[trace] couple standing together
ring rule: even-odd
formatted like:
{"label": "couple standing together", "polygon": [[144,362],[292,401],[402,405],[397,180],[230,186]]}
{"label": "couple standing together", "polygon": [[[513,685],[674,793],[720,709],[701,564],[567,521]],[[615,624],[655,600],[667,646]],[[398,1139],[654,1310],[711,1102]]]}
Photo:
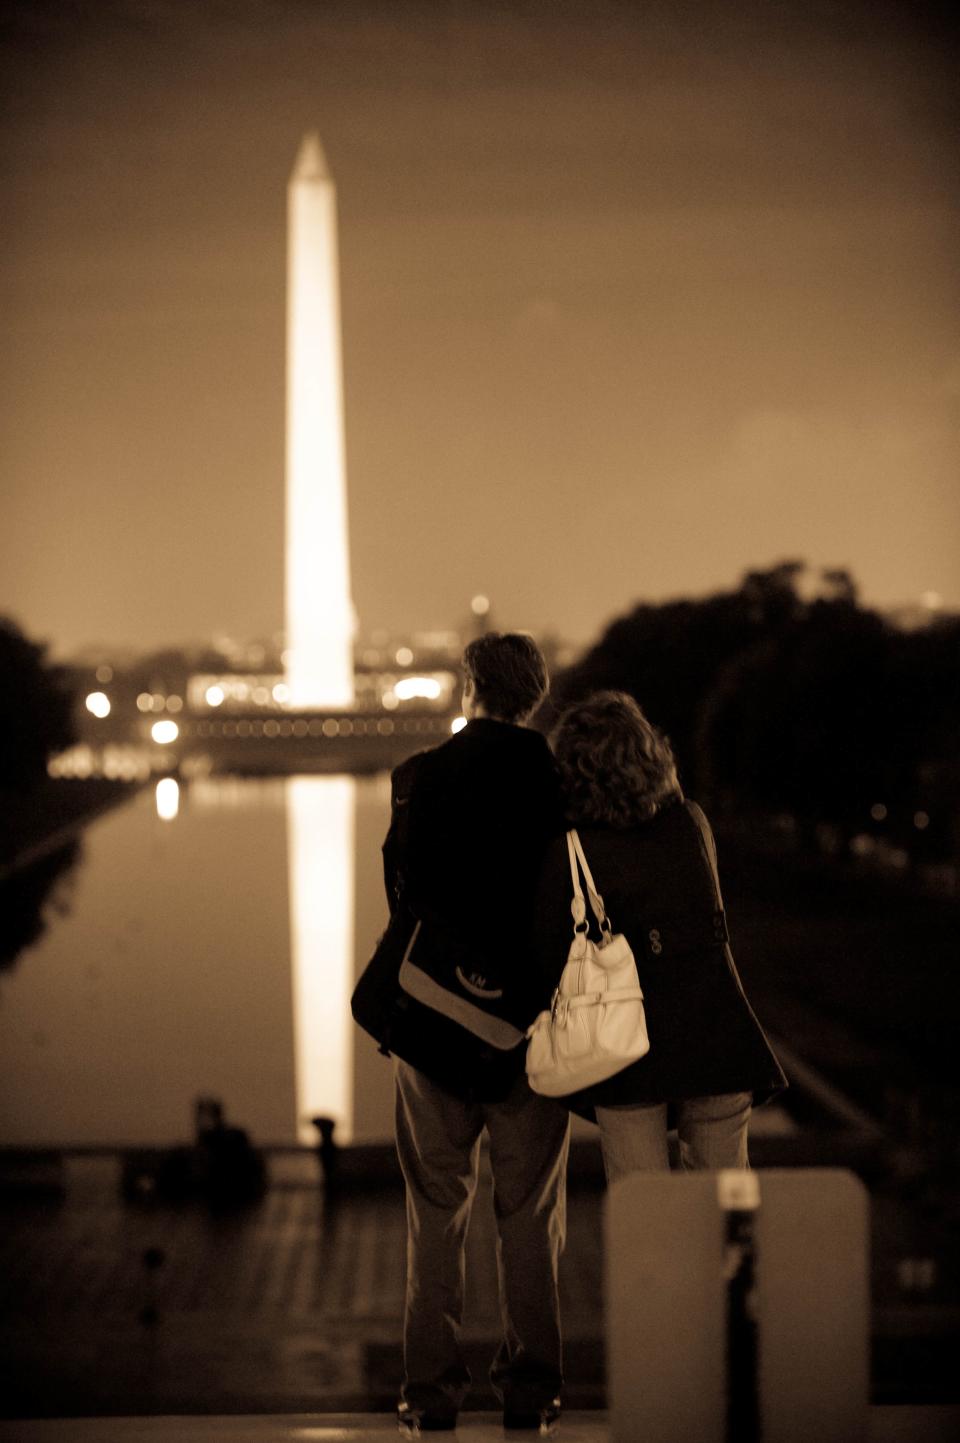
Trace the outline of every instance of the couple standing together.
{"label": "couple standing together", "polygon": [[712,833],[703,812],[681,794],[670,746],[627,695],[603,691],[564,711],[548,743],[526,724],[547,693],[544,657],[528,635],[490,633],[468,644],[463,657],[465,727],[444,744],[409,758],[394,771],[391,826],[384,844],[385,881],[392,910],[401,897],[417,916],[434,917],[479,949],[514,950],[532,999],[531,1021],[558,981],[571,942],[570,877],[564,829],[575,826],[616,930],[625,934],[636,957],[645,1000],[651,1052],[610,1079],[558,1101],[534,1094],[526,1082],[522,1047],[517,1049],[516,1078],[505,1100],[484,1100],[483,1078],[466,1077],[459,1096],[396,1058],[396,1143],[406,1187],[408,1238],[403,1383],[397,1419],[404,1434],[453,1428],[470,1383],[460,1341],[465,1275],[465,1237],[476,1186],[481,1133],[489,1134],[503,1335],[490,1375],[507,1427],[546,1431],[559,1414],[562,1369],[557,1270],[565,1233],[565,1180],[571,1110],[597,1123],[608,1183],[632,1171],[668,1168],[667,1130],[676,1126],[684,1169],[746,1168],[749,1111],[786,1081],[743,992],[727,942]]}

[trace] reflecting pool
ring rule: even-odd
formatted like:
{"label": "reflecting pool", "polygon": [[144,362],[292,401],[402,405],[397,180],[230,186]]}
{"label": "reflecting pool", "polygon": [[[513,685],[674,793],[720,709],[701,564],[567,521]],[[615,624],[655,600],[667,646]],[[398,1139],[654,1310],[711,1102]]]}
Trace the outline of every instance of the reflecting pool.
{"label": "reflecting pool", "polygon": [[380,849],[389,819],[389,777],[316,777],[259,780],[217,779],[143,789],[133,800],[95,821],[84,834],[83,859],[69,884],[67,915],[53,917],[45,933],[0,980],[0,1146],[165,1145],[192,1137],[194,1098],[209,1094],[222,1098],[230,1123],[245,1127],[260,1146],[315,1141],[309,1118],[323,1113],[336,1119],[338,1141],[374,1141],[391,1137],[391,1068],[349,1018],[349,991],[386,920]]}

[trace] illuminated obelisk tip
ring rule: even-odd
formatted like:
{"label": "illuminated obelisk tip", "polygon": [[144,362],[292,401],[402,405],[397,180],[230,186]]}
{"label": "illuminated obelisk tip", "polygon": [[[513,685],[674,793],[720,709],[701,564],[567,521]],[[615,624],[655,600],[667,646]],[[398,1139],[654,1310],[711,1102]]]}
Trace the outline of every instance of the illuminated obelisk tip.
{"label": "illuminated obelisk tip", "polygon": [[350,597],[335,188],[318,134],[309,132],[302,141],[288,187],[286,542],[286,601],[287,677],[291,705],[302,707],[336,707],[353,701],[353,609]]}

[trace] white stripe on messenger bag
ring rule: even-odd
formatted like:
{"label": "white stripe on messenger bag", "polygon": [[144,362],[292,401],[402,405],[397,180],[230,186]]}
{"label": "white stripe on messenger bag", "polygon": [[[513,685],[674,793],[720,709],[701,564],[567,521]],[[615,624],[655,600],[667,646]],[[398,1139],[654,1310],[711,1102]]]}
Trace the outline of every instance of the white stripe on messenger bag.
{"label": "white stripe on messenger bag", "polygon": [[406,957],[400,968],[399,981],[401,988],[416,1000],[440,1013],[499,1050],[510,1050],[523,1040],[525,1033],[508,1022],[485,1011],[464,998],[459,997],[446,989]]}

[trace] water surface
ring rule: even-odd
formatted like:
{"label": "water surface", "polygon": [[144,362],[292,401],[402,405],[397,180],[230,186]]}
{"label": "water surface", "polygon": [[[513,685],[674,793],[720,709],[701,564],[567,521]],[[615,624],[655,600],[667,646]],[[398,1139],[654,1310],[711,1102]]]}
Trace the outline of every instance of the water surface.
{"label": "water surface", "polygon": [[323,1112],[337,1118],[340,1141],[387,1139],[391,1134],[391,1067],[349,1017],[349,990],[386,920],[380,849],[389,818],[389,777],[330,777],[196,781],[158,799],[152,787],[91,825],[84,837],[84,857],[70,884],[70,907],[0,981],[0,1145],[40,1146],[166,1144],[192,1136],[193,1099],[204,1093],[223,1098],[230,1121],[246,1127],[260,1145],[314,1140],[308,1117]]}

